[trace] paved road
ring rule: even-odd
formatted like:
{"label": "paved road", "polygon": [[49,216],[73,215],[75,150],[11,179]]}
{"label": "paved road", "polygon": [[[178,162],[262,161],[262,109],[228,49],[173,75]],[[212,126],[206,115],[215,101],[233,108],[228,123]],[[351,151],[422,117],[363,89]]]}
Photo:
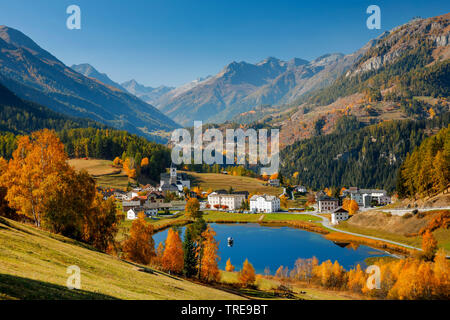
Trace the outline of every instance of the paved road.
{"label": "paved road", "polygon": [[402,216],[407,213],[411,213],[414,209],[418,209],[416,210],[423,212],[438,210],[450,210],[450,207],[442,207],[438,208],[419,208],[399,209],[389,209],[381,208],[366,210],[367,211],[372,211],[372,210],[376,211],[389,212],[393,215]]}
{"label": "paved road", "polygon": [[325,217],[318,214],[314,212],[294,212],[291,214],[297,214],[310,215],[315,216],[321,219],[321,224],[325,227],[334,231],[362,237],[385,242],[393,244],[410,249],[412,249],[422,251],[422,249],[402,243],[389,240],[381,238],[370,236],[362,234],[355,233],[338,229],[332,226],[329,220]]}

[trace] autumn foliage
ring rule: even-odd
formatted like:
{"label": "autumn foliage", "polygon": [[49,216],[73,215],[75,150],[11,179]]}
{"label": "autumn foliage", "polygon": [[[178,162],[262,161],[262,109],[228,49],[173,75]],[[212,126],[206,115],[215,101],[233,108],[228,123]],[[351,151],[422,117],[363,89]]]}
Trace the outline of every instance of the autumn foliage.
{"label": "autumn foliage", "polygon": [[449,142],[450,136],[450,127],[442,129],[435,135],[424,140],[421,145],[410,154],[408,154],[399,171],[397,182],[397,190],[400,197],[421,197],[430,196],[446,190],[450,184],[450,146]]}
{"label": "autumn foliage", "polygon": [[145,221],[145,214],[141,212],[138,215],[138,219],[134,220],[131,227],[130,232],[130,237],[124,241],[122,247],[124,258],[141,264],[148,265],[153,257],[155,256],[154,241],[152,237],[153,231],[153,226]]}
{"label": "autumn foliage", "polygon": [[225,271],[226,270],[228,272],[233,272],[235,269],[236,268],[232,265],[231,260],[230,258],[229,258],[226,263]]}
{"label": "autumn foliage", "polygon": [[7,164],[5,160],[0,161],[1,168],[0,186],[7,190],[5,198],[11,207],[21,215],[26,217],[38,227],[91,244],[100,250],[105,251],[109,244],[114,241],[117,230],[117,219],[115,205],[111,201],[103,201],[102,197],[97,194],[94,180],[85,170],[78,173],[67,163],[68,157],[64,150],[64,146],[53,131],[45,129],[35,132],[30,136],[19,137],[17,144],[17,149],[13,152],[13,157]]}
{"label": "autumn foliage", "polygon": [[220,272],[218,266],[219,257],[218,254],[218,244],[214,237],[215,237],[216,233],[210,226],[202,233],[203,240],[200,253],[201,254],[200,265],[200,278],[205,281],[210,282],[218,282],[220,279]]}
{"label": "autumn foliage", "polygon": [[343,206],[342,204],[343,209],[344,209],[348,211],[351,216],[359,210],[359,207],[356,201],[355,200],[351,200],[346,198],[346,199],[343,200]]}
{"label": "autumn foliage", "polygon": [[239,277],[238,275],[239,282],[242,286],[246,287],[250,286],[254,284],[256,279],[255,275],[255,271],[251,263],[249,263],[248,259],[246,259],[243,264],[242,270],[239,273]]}
{"label": "autumn foliage", "polygon": [[317,258],[307,259],[297,259],[293,270],[289,271],[286,267],[280,266],[276,273],[276,277],[284,281],[300,281],[304,283],[310,283],[334,290],[350,291],[373,298],[384,299],[450,299],[450,263],[446,258],[445,252],[441,249],[437,253],[432,261],[410,257],[405,259],[386,259],[382,258],[373,263],[379,268],[380,288],[370,288],[367,284],[370,275],[358,264],[355,268],[346,271],[336,260],[333,264],[329,259],[319,264]]}
{"label": "autumn foliage", "polygon": [[179,274],[183,271],[184,263],[183,247],[182,242],[177,231],[176,231],[171,228],[168,233],[165,243],[165,247],[164,252],[162,258],[162,266],[164,270]]}
{"label": "autumn foliage", "polygon": [[199,218],[201,215],[199,202],[197,198],[190,198],[187,202],[185,208],[185,212],[187,217],[192,218]]}
{"label": "autumn foliage", "polygon": [[423,234],[422,243],[422,256],[425,260],[432,261],[438,249],[437,242],[430,230],[428,230]]}

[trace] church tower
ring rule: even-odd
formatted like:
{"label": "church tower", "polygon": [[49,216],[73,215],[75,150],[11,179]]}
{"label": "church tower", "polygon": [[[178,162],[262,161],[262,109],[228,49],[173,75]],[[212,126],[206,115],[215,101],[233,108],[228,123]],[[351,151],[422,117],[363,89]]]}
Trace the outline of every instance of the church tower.
{"label": "church tower", "polygon": [[170,168],[170,184],[176,184],[177,178],[177,171],[176,167],[172,166]]}

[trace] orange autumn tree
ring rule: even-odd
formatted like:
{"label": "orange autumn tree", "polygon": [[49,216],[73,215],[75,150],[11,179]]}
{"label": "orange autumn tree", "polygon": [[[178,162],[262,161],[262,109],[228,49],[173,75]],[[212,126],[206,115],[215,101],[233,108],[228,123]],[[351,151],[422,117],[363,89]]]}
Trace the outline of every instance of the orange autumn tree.
{"label": "orange autumn tree", "polygon": [[127,175],[130,179],[135,179],[137,176],[137,172],[135,163],[134,158],[129,158],[127,157],[123,163],[123,169]]}
{"label": "orange autumn tree", "polygon": [[87,213],[84,217],[83,239],[101,251],[105,251],[110,244],[114,244],[114,239],[118,229],[118,225],[117,210],[115,202],[113,198],[108,198],[105,202],[103,199],[103,195],[100,193],[96,193],[91,209],[87,211]]}
{"label": "orange autumn tree", "polygon": [[246,259],[243,264],[242,270],[240,271],[238,276],[239,282],[243,287],[247,287],[252,285],[254,284],[256,279],[255,272],[255,271],[251,263],[249,263],[248,259]]}
{"label": "orange autumn tree", "polygon": [[187,217],[196,219],[201,217],[201,213],[199,209],[200,209],[200,204],[197,198],[190,198],[187,202],[185,206],[185,212]]}
{"label": "orange autumn tree", "polygon": [[65,175],[72,170],[67,163],[68,158],[64,150],[64,146],[53,131],[45,129],[44,130],[35,132],[30,136],[25,136],[18,139],[17,144],[17,148],[13,153],[13,157],[9,162],[7,168],[1,178],[0,184],[8,189],[6,197],[12,207],[22,214],[33,220],[36,226],[40,227],[47,208],[46,205],[49,196],[54,195],[54,186],[59,182],[61,177]]}
{"label": "orange autumn tree", "polygon": [[348,210],[350,215],[352,215],[358,211],[359,209],[359,207],[356,201],[355,200],[351,200],[349,206],[349,210]]}
{"label": "orange autumn tree", "polygon": [[164,252],[164,242],[160,242],[156,250],[156,255],[151,261],[155,266],[160,267],[162,266],[162,259]]}
{"label": "orange autumn tree", "polygon": [[218,262],[220,259],[218,255],[218,243],[214,238],[216,234],[214,230],[209,226],[208,226],[201,236],[203,240],[200,251],[201,256],[200,263],[200,278],[205,281],[210,282],[218,282],[220,279],[220,272],[218,266]]}
{"label": "orange autumn tree", "polygon": [[286,208],[288,208],[288,201],[287,196],[283,194],[282,196],[281,194],[280,198],[279,196],[280,202],[281,207]]}
{"label": "orange autumn tree", "polygon": [[145,221],[145,214],[142,212],[138,214],[138,219],[134,220],[131,227],[130,232],[130,237],[124,241],[122,248],[124,254],[124,258],[141,264],[148,265],[153,257],[155,256],[154,245],[154,241],[152,235],[154,231],[153,226]]}
{"label": "orange autumn tree", "polygon": [[225,271],[226,270],[228,272],[232,272],[236,269],[235,268],[231,263],[231,259],[229,258],[226,263]]}
{"label": "orange autumn tree", "polygon": [[423,233],[422,244],[422,251],[423,249],[422,256],[423,258],[428,261],[432,261],[438,248],[436,239],[434,237],[430,230],[426,230],[424,234]]}
{"label": "orange autumn tree", "polygon": [[140,166],[143,167],[148,166],[149,164],[149,159],[146,157],[144,157],[141,161],[141,162]]}
{"label": "orange autumn tree", "polygon": [[113,160],[113,165],[117,166],[121,164],[122,160],[118,157],[114,157],[116,158]]}
{"label": "orange autumn tree", "polygon": [[358,211],[359,209],[359,207],[356,201],[355,200],[351,200],[347,198],[343,200],[343,204],[342,207],[349,212],[350,215],[352,215]]}
{"label": "orange autumn tree", "polygon": [[184,265],[184,259],[182,243],[177,231],[173,230],[174,229],[169,229],[167,237],[165,243],[165,247],[164,252],[162,258],[162,266],[164,270],[179,274],[182,272]]}
{"label": "orange autumn tree", "polygon": [[440,248],[435,257],[433,266],[434,282],[433,280],[434,288],[434,295],[438,297],[438,298],[442,300],[447,299],[450,295],[450,261],[446,257],[445,249]]}

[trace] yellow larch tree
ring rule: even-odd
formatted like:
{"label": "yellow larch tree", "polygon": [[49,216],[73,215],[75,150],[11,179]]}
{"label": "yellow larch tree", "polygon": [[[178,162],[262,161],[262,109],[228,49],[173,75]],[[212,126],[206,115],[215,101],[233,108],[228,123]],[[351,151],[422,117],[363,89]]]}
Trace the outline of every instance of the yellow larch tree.
{"label": "yellow larch tree", "polygon": [[218,243],[214,238],[216,234],[214,230],[209,226],[208,226],[201,236],[203,240],[201,247],[200,278],[205,281],[210,282],[216,282],[220,280],[220,271],[218,267],[218,262],[220,259],[218,255]]}
{"label": "yellow larch tree", "polygon": [[169,229],[167,237],[165,243],[165,247],[164,252],[162,258],[162,266],[164,270],[179,274],[182,272],[184,265],[184,259],[182,242],[179,236],[178,232],[172,229]]}
{"label": "yellow larch tree", "polygon": [[251,263],[249,263],[248,259],[246,259],[243,264],[242,270],[239,272],[239,276],[238,276],[240,284],[245,287],[246,287],[250,286],[254,284],[256,279],[255,272],[254,268]]}

